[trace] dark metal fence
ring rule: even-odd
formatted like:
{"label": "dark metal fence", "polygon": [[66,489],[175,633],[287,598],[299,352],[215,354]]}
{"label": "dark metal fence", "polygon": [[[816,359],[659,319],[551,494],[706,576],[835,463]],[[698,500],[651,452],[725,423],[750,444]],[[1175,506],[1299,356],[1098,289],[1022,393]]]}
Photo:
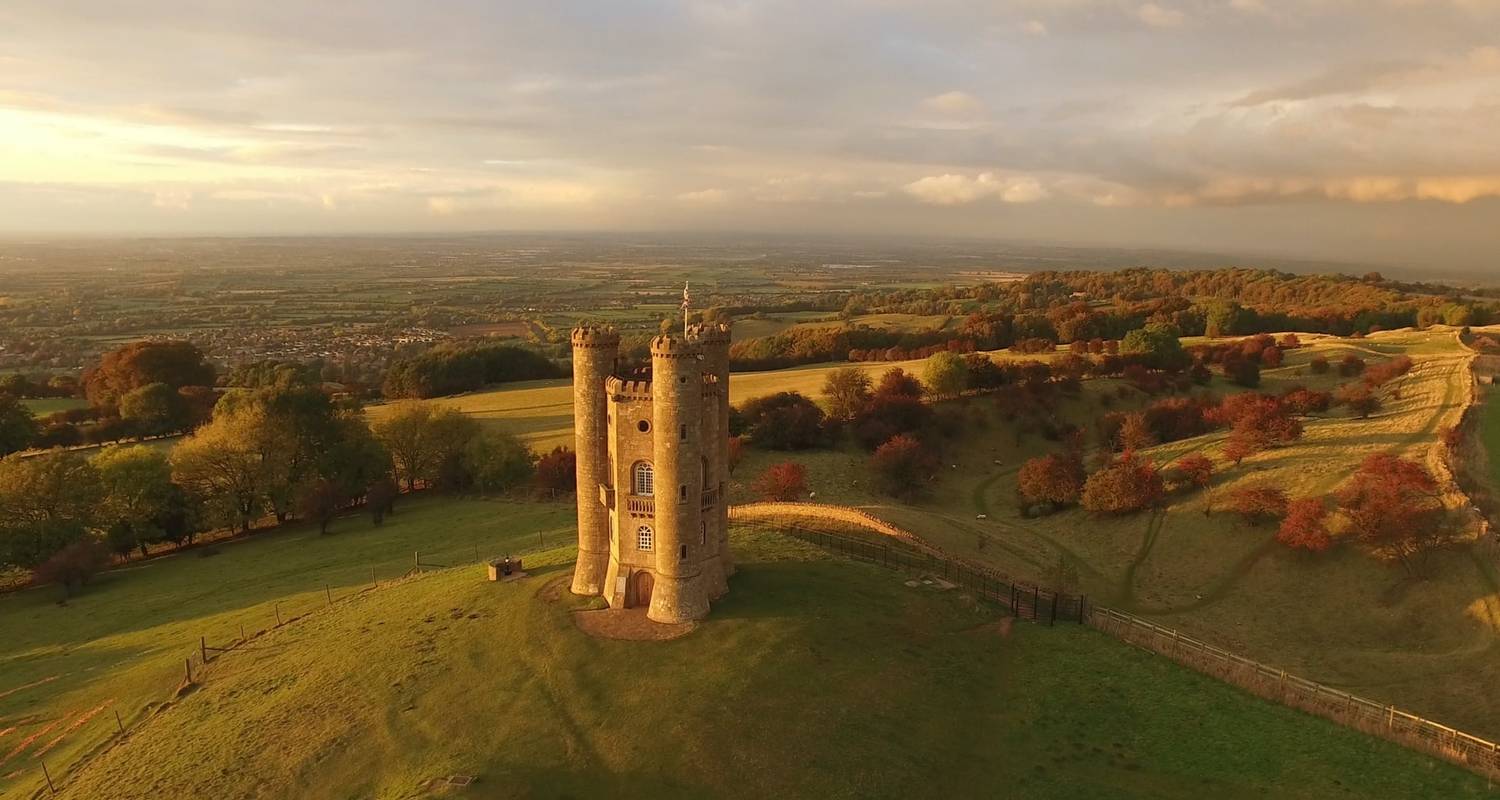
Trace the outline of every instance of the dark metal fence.
{"label": "dark metal fence", "polygon": [[999,573],[962,561],[900,545],[803,527],[783,522],[779,527],[789,535],[844,555],[898,569],[913,571],[941,579],[1009,609],[1014,616],[1053,624],[1058,621],[1083,624],[1088,612],[1086,596],[1054,592],[1034,585],[1015,581]]}

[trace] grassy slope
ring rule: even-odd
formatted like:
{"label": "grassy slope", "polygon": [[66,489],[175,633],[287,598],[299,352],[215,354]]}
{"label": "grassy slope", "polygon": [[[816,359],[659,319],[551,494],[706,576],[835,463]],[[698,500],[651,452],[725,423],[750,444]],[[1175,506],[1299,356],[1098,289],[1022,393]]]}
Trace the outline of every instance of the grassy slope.
{"label": "grassy slope", "polygon": [[1480,438],[1490,466],[1489,479],[1491,487],[1500,487],[1500,388],[1492,385],[1485,389],[1480,426]]}
{"label": "grassy slope", "polygon": [[484,583],[472,567],[449,570],[394,584],[317,612],[216,661],[203,675],[204,684],[70,779],[63,796],[99,798],[150,796],[413,796],[427,779],[454,774],[477,775],[481,781],[459,796],[764,796],[1259,797],[1489,797],[1482,780],[1399,748],[1263,702],[1086,629],[1019,625],[1007,639],[998,635],[993,613],[952,594],[904,587],[898,574],[838,560],[776,534],[737,532],[742,571],[710,620],[686,639],[668,643],[601,642],[581,634],[568,617],[574,598],[546,599],[540,589],[569,569],[566,548],[532,559],[533,580],[505,585]]}
{"label": "grassy slope", "polygon": [[[945,457],[951,466],[929,500],[915,506],[899,506],[870,492],[863,454],[853,450],[795,455],[810,464],[810,484],[821,499],[864,506],[956,552],[1019,576],[1040,577],[1061,556],[1073,562],[1085,591],[1102,603],[1113,604],[1338,687],[1394,703],[1489,736],[1500,736],[1500,701],[1474,689],[1500,680],[1500,661],[1494,657],[1500,629],[1500,599],[1491,568],[1466,548],[1437,555],[1426,581],[1408,581],[1399,568],[1378,564],[1352,546],[1314,559],[1274,546],[1272,528],[1251,528],[1227,514],[1203,514],[1210,500],[1251,482],[1279,485],[1295,497],[1326,493],[1347,477],[1367,453],[1394,449],[1414,458],[1431,458],[1440,428],[1456,421],[1463,398],[1463,355],[1450,332],[1394,332],[1360,341],[1327,339],[1289,355],[1287,366],[1264,373],[1262,390],[1276,392],[1296,383],[1331,390],[1341,378],[1306,374],[1305,363],[1319,353],[1333,360],[1355,351],[1372,362],[1407,351],[1418,361],[1414,372],[1393,384],[1402,394],[1371,420],[1355,420],[1337,412],[1309,421],[1303,442],[1249,458],[1241,468],[1224,468],[1208,495],[1182,498],[1163,514],[1101,519],[1075,510],[1040,519],[1022,520],[1014,512],[1015,471],[1024,459],[1057,447],[1034,436],[1017,444],[1010,428],[978,403],[976,425]],[[1197,449],[1216,458],[1222,433],[1158,447],[1150,453],[1163,464]],[[1090,382],[1082,398],[1063,402],[1063,415],[1086,426],[1103,411],[1096,398],[1104,386]],[[786,454],[752,453],[736,474],[736,498],[751,499],[748,484],[762,468]],[[1216,379],[1214,391],[1231,390]]]}
{"label": "grassy slope", "polygon": [[[68,735],[46,755],[50,765],[68,764],[110,735],[116,710],[130,726],[145,716],[152,704],[164,700],[183,672],[183,659],[196,650],[199,636],[221,644],[236,638],[241,624],[250,632],[275,624],[275,602],[287,618],[325,604],[325,585],[337,598],[368,585],[372,568],[381,580],[396,578],[410,568],[413,550],[422,550],[424,562],[444,564],[471,561],[476,544],[484,557],[537,546],[540,530],[551,548],[574,537],[573,510],[564,506],[425,499],[407,503],[381,528],[372,528],[366,519],[339,520],[328,537],[302,526],[143,562],[101,576],[88,590],[65,605],[58,605],[56,589],[44,588],[0,596],[0,731],[17,729],[0,737],[0,795],[16,786],[4,776],[18,768],[33,772],[35,746],[6,762],[6,758],[21,740],[54,721],[63,721],[40,741],[49,742],[80,715],[109,701],[112,705],[91,723]],[[15,691],[40,680],[47,683]]]}

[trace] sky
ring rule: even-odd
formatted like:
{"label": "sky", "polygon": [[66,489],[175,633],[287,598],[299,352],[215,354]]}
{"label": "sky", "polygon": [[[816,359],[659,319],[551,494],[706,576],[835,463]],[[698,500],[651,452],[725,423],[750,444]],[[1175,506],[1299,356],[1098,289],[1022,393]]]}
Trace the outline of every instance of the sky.
{"label": "sky", "polygon": [[1500,0],[811,0],[748,2],[413,0],[5,0],[0,5],[0,233],[117,235],[361,233],[532,230],[711,231],[947,236],[1252,252],[1500,273]]}

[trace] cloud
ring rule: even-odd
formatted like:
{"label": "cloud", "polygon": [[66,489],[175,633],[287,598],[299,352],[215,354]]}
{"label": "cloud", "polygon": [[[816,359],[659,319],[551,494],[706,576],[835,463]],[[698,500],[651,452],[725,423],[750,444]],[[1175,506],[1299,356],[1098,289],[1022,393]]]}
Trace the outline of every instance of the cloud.
{"label": "cloud", "polygon": [[1157,28],[1174,28],[1181,27],[1185,21],[1185,15],[1181,11],[1169,8],[1153,3],[1147,3],[1140,6],[1136,12],[1137,18],[1149,26]]}
{"label": "cloud", "polygon": [[952,173],[924,177],[904,185],[904,191],[921,202],[936,205],[960,205],[972,203],[985,198],[994,197],[1006,203],[1033,203],[1048,197],[1049,193],[1036,178],[1024,176],[1002,177],[992,172],[984,172],[972,177]]}
{"label": "cloud", "polygon": [[949,115],[970,115],[984,111],[984,104],[971,94],[958,90],[953,90],[926,98],[922,103],[923,107],[931,111]]}
{"label": "cloud", "polygon": [[730,195],[726,190],[717,188],[704,189],[680,193],[675,197],[679,202],[695,205],[721,205],[728,201]]}

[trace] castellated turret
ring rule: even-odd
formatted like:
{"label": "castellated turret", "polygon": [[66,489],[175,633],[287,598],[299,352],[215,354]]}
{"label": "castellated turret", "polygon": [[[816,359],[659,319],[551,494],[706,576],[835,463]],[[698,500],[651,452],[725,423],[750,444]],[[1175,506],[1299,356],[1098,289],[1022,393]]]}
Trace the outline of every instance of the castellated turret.
{"label": "castellated turret", "polygon": [[614,368],[619,339],[610,331],[582,326],[573,332],[578,491],[579,553],[573,584],[575,594],[602,595],[611,607],[647,607],[649,619],[668,624],[703,618],[711,601],[725,595],[732,566],[727,535],[728,325],[688,326],[684,334],[662,334],[651,341],[651,368],[624,375]]}

